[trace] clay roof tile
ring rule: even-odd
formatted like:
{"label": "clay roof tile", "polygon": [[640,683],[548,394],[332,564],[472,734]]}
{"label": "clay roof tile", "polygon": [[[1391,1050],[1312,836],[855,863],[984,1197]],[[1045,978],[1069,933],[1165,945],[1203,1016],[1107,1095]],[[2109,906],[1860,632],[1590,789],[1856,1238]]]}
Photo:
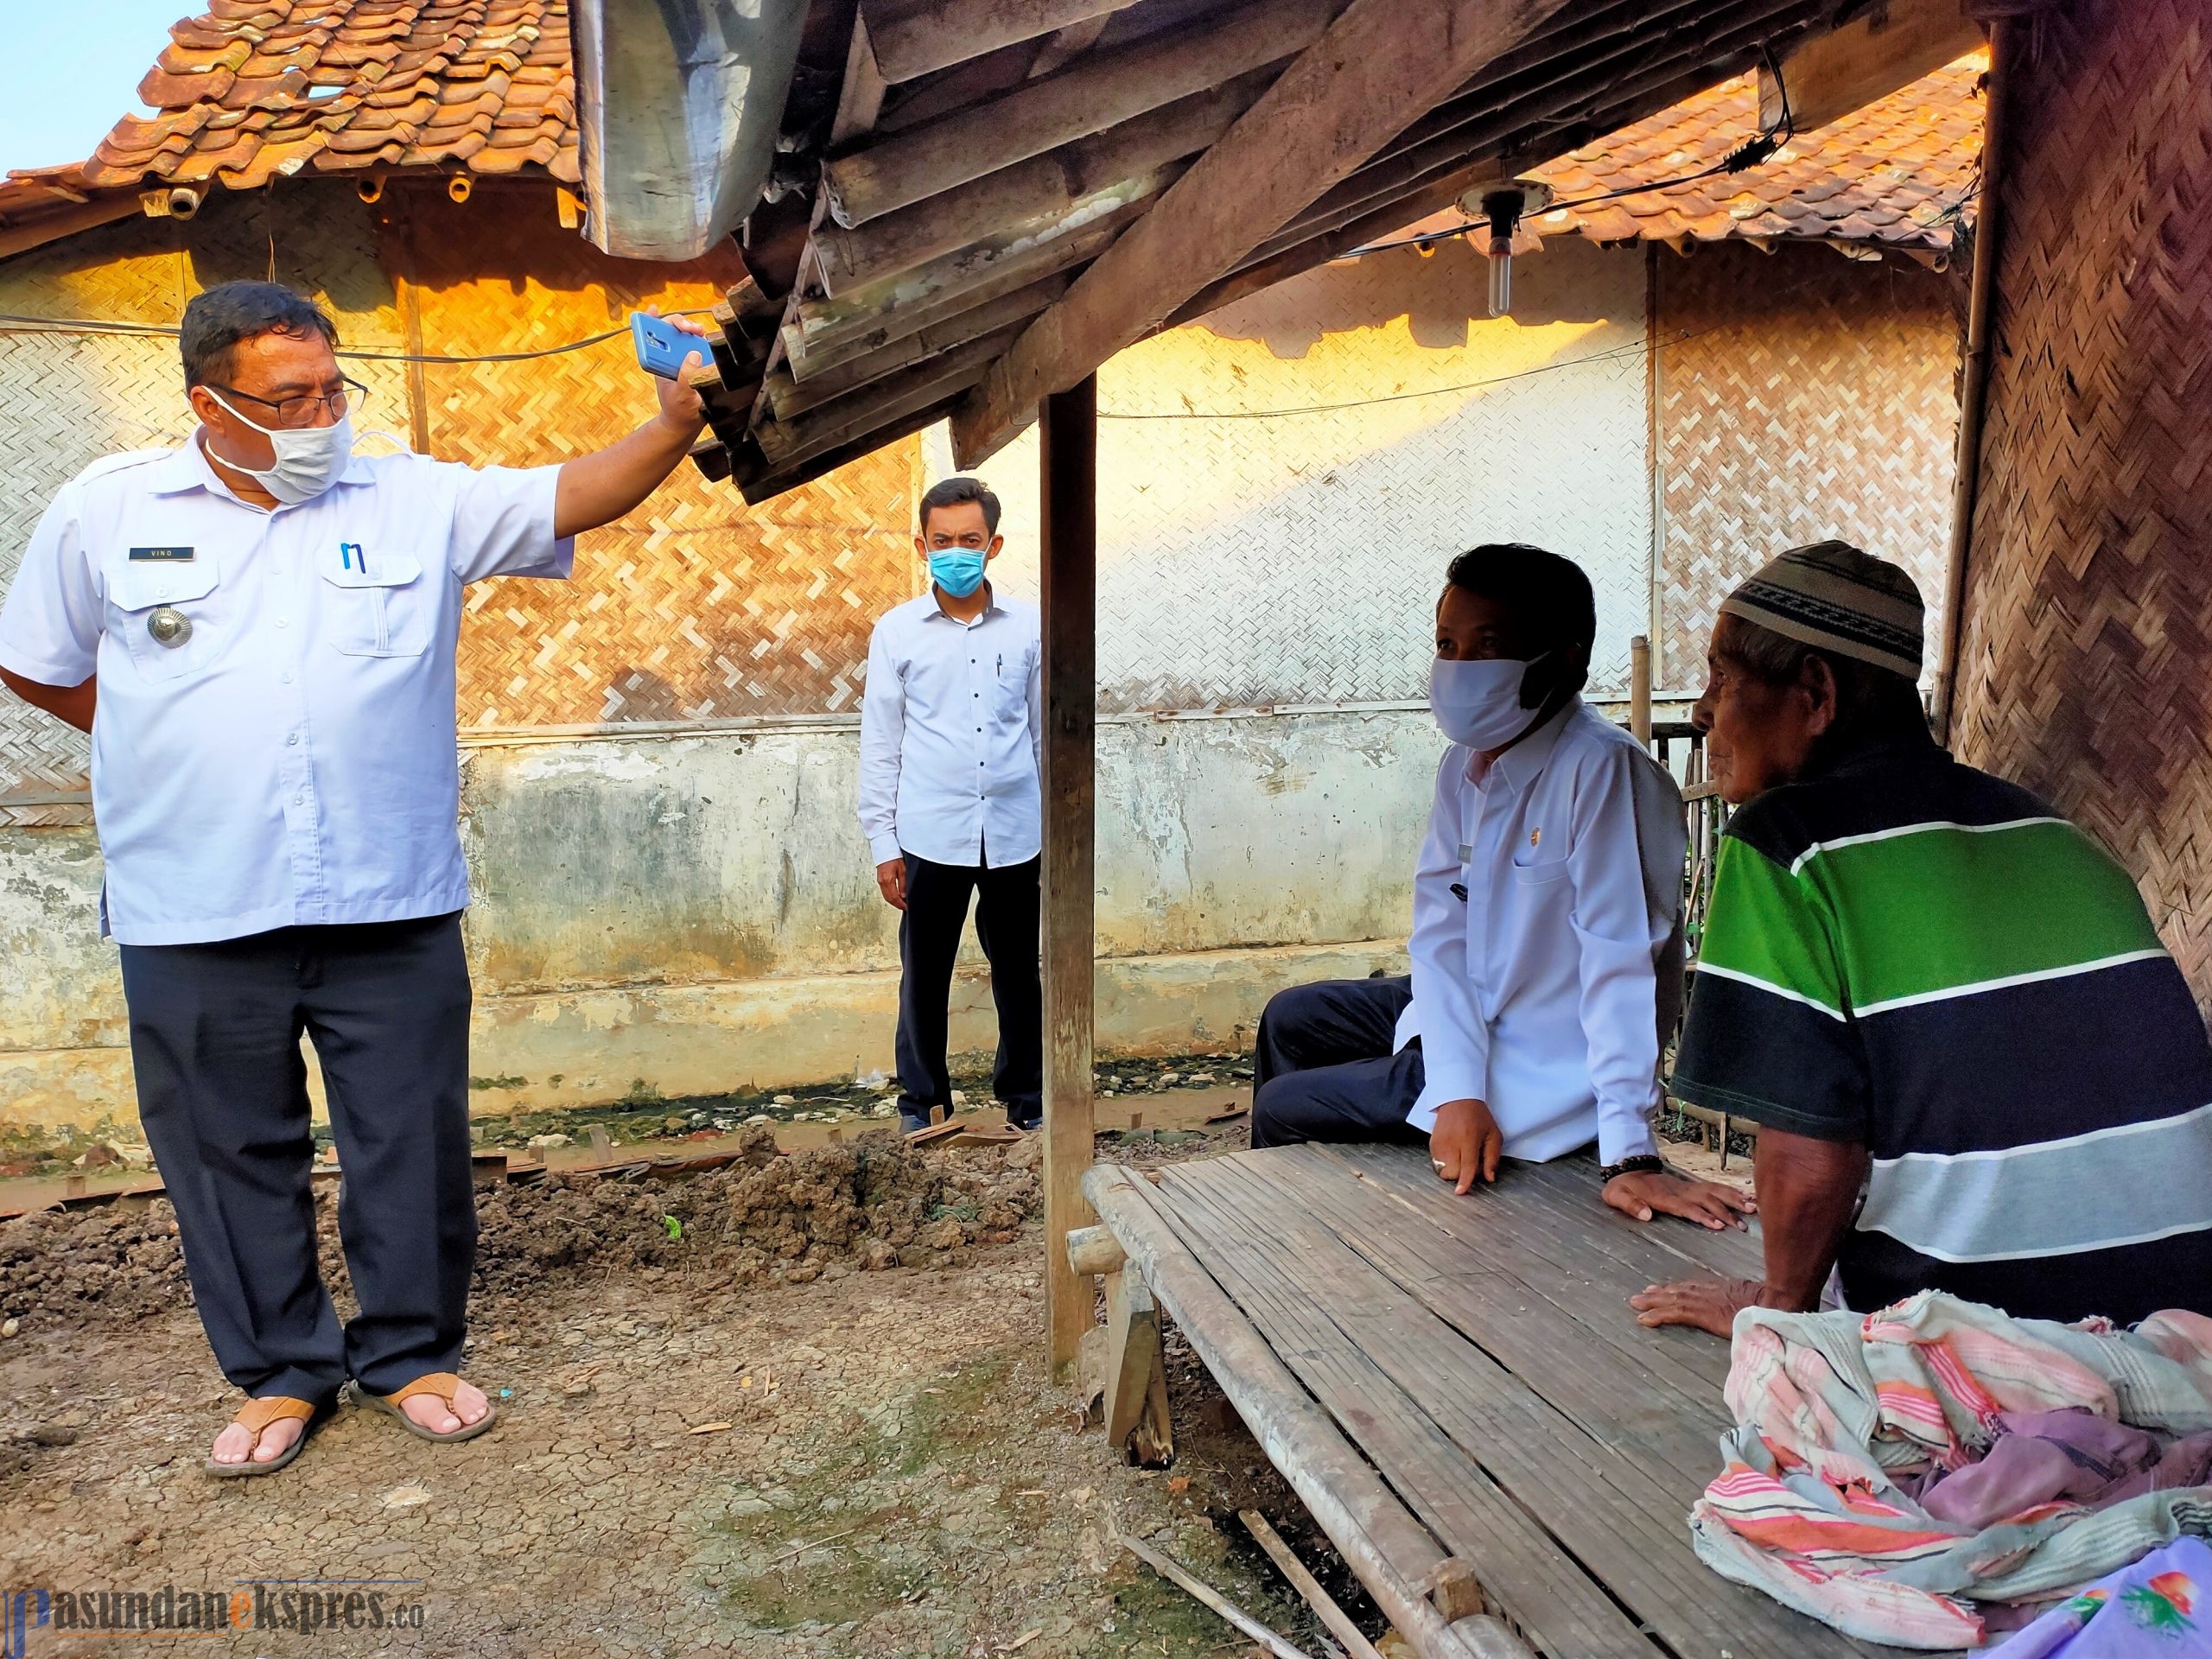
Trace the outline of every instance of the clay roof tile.
{"label": "clay roof tile", "polygon": [[1716,164],[1758,130],[1757,90],[1751,76],[1737,77],[1535,170],[1560,200],[1571,201],[1627,188],[1639,193],[1540,218],[1540,234],[1577,233],[1598,241],[1635,236],[1672,242],[1746,237],[1878,241],[1940,252],[1949,249],[1956,207],[1971,195],[1980,150],[1981,120],[1979,86],[1987,54],[1977,51],[1823,128],[1794,136],[1770,159],[1739,174],[1648,188]]}

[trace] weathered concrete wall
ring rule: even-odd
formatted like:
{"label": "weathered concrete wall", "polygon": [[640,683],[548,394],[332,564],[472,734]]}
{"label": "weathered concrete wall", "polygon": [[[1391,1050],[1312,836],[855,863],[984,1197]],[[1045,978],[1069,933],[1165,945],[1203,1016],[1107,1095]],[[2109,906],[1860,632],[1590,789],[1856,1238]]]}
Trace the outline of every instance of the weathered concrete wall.
{"label": "weathered concrete wall", "polygon": [[[464,833],[477,895],[467,928],[479,997],[474,1061],[481,1109],[600,1103],[644,1087],[672,1096],[790,1085],[889,1068],[897,973],[896,916],[881,903],[853,814],[858,731],[847,721],[746,730],[473,741],[465,748]],[[1287,983],[1395,963],[1408,920],[1409,865],[1423,821],[1439,741],[1424,712],[1351,712],[1108,721],[1100,727],[1098,856],[1099,1045],[1109,1052],[1169,1052],[1243,1041],[1268,994]],[[16,830],[0,838],[0,1133],[41,1133],[130,1117],[126,1038],[113,950],[96,938],[99,860],[91,830]],[[954,1010],[955,1049],[980,1052],[995,1039],[987,988],[971,942]]]}

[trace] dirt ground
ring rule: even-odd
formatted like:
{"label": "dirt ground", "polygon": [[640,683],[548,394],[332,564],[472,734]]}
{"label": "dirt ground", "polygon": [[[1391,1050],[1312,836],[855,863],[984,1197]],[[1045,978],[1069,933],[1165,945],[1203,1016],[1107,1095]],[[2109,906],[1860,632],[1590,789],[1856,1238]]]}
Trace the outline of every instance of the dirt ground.
{"label": "dirt ground", "polygon": [[[1318,1659],[1335,1650],[1235,1518],[1243,1507],[1265,1513],[1372,1636],[1383,1624],[1185,1345],[1167,1339],[1179,1459],[1165,1473],[1126,1468],[1044,1373],[1039,1141],[917,1153],[887,1133],[779,1154],[772,1129],[758,1125],[731,1167],[670,1182],[561,1175],[479,1189],[482,1234],[467,1372],[498,1398],[504,1421],[481,1440],[437,1447],[364,1410],[341,1410],[292,1468],[270,1478],[213,1483],[200,1471],[206,1444],[238,1402],[214,1370],[192,1308],[167,1203],[141,1197],[0,1224],[0,1587],[206,1594],[246,1621],[210,1638],[225,1655],[428,1654],[520,1659],[588,1654],[786,1659],[935,1656],[949,1659],[1239,1659],[1261,1650],[1111,1543],[1110,1523],[1145,1538]],[[1099,1154],[1142,1165],[1236,1149],[1247,1141],[1243,1120],[1167,1128],[1160,1097],[1141,1096],[1137,1126],[1100,1135]],[[29,1653],[171,1654],[178,1636],[82,1637],[30,1629]],[[346,1309],[333,1198],[319,1192],[326,1276]],[[353,1595],[349,1624],[308,1630],[299,1624]],[[1718,1163],[1702,1147],[1674,1146],[1675,1160],[1704,1173]]]}
{"label": "dirt ground", "polygon": [[[268,1479],[211,1483],[200,1471],[204,1445],[235,1403],[207,1354],[160,1200],[19,1221],[0,1229],[0,1306],[18,1322],[0,1353],[0,1586],[255,1595],[252,1626],[212,1637],[230,1654],[900,1656],[1243,1656],[1252,1644],[1109,1543],[1109,1515],[1317,1656],[1326,1651],[1306,1612],[1234,1519],[1239,1507],[1259,1507],[1375,1629],[1374,1614],[1185,1348],[1170,1340],[1179,1460],[1164,1474],[1125,1468],[1045,1376],[1035,1138],[1020,1147],[910,1154],[885,1135],[651,1187],[585,1180],[488,1190],[468,1373],[499,1396],[504,1421],[484,1440],[441,1448],[358,1408],[340,1413],[291,1469]],[[315,1592],[383,1598],[385,1628],[289,1629]],[[1146,1160],[1224,1148],[1243,1138],[1239,1124],[1204,1136],[1102,1136],[1102,1153]],[[29,1653],[174,1653],[180,1637],[137,1635],[91,1641],[31,1630]]]}

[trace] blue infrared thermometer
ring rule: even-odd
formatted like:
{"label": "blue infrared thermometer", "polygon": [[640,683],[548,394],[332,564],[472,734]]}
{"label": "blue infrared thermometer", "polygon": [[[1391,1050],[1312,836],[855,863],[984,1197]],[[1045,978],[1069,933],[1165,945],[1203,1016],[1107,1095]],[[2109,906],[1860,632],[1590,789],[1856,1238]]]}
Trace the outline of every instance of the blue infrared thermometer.
{"label": "blue infrared thermometer", "polygon": [[709,360],[708,343],[702,338],[677,328],[666,320],[644,313],[633,313],[630,319],[636,357],[640,366],[653,375],[672,380],[677,378],[686,358],[696,353],[703,362]]}

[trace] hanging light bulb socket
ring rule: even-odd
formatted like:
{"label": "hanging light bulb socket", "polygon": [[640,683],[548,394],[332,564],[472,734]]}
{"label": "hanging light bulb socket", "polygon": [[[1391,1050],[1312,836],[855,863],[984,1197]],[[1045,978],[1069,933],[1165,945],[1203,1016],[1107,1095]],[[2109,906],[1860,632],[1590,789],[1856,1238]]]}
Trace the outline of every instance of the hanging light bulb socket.
{"label": "hanging light bulb socket", "polygon": [[1484,250],[1489,260],[1489,316],[1500,319],[1510,315],[1512,301],[1512,255],[1514,237],[1524,218],[1543,209],[1554,197],[1550,187],[1534,180],[1510,180],[1469,192],[1459,201],[1460,211],[1487,224],[1487,237]]}

